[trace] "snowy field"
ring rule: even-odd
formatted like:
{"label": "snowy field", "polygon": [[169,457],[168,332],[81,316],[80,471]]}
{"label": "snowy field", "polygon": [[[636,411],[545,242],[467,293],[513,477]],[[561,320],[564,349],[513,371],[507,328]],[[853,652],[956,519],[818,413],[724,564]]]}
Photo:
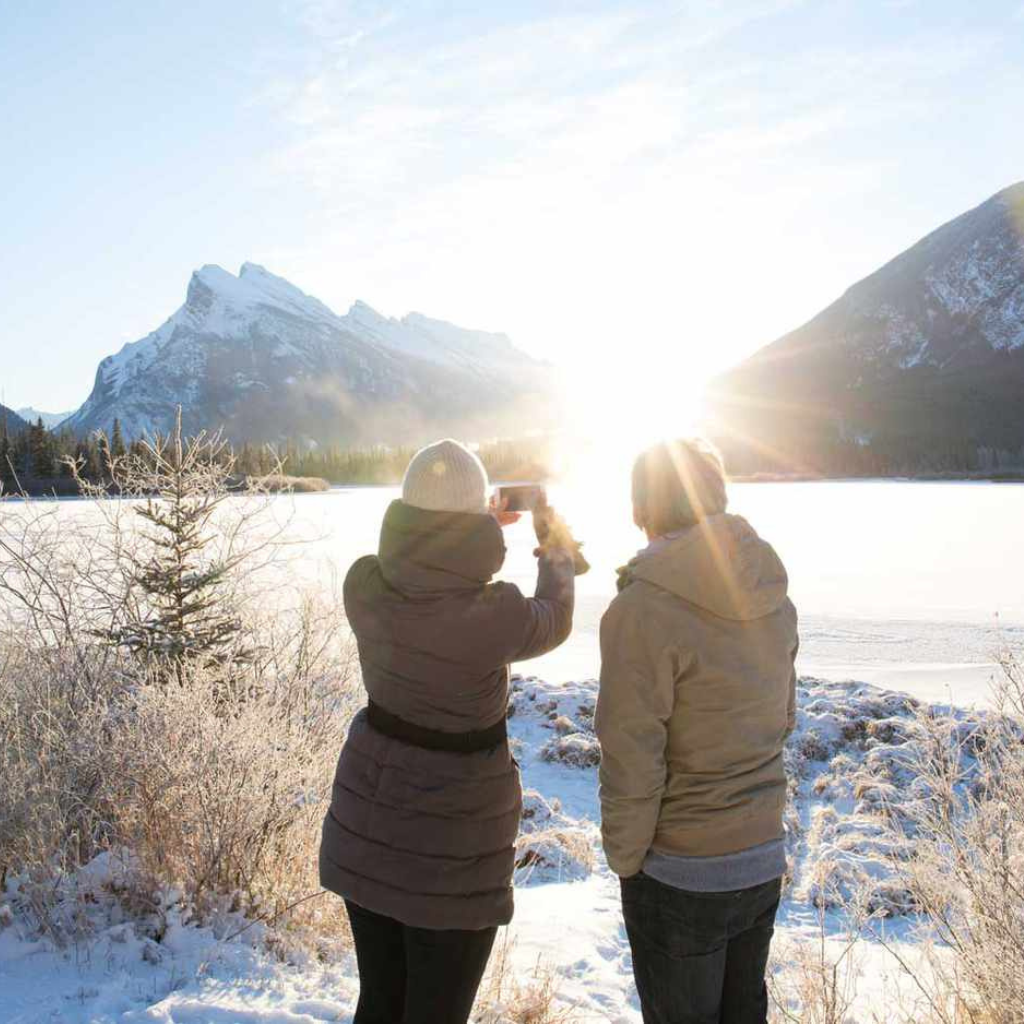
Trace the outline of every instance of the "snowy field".
{"label": "snowy field", "polygon": [[[31,908],[21,902],[16,878],[0,903],[0,1020],[4,1024],[152,1022],[167,1024],[304,1024],[350,1020],[358,987],[352,955],[338,948],[325,958],[291,950],[265,951],[264,927],[228,914],[211,926],[198,927],[174,891],[160,893],[155,913],[129,916],[117,894],[131,858],[105,855],[68,884],[67,913],[77,915],[91,937],[59,950],[32,923]],[[878,809],[882,801],[913,801],[918,795],[906,765],[915,741],[914,698],[858,683],[836,683],[804,678],[799,689],[798,726],[787,751],[792,797],[787,814],[791,871],[774,941],[781,977],[807,949],[839,958],[845,949],[847,922],[831,905],[854,890],[866,894],[878,936],[861,941],[843,960],[843,969],[858,992],[853,1021],[886,1021],[886,1006],[912,1007],[915,993],[881,940],[914,959],[912,920],[890,875],[891,858],[906,853],[882,834]],[[623,1023],[640,1021],[631,975],[630,956],[619,912],[618,885],[601,856],[598,831],[597,748],[592,729],[596,684],[591,681],[554,686],[532,677],[516,678],[510,708],[510,730],[527,797],[518,857],[516,919],[497,942],[512,977],[523,986],[552,984],[562,1006],[573,1008],[572,1021]],[[935,706],[934,713],[953,717],[967,734],[980,719],[975,712]],[[477,1020],[491,1024],[507,1020],[486,982],[492,995]]]}

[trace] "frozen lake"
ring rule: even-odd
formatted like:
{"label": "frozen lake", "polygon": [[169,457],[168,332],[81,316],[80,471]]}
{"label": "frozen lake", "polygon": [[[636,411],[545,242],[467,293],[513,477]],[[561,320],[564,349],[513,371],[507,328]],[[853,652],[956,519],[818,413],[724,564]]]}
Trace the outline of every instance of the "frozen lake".
{"label": "frozen lake", "polygon": [[[733,484],[730,510],[743,515],[776,547],[789,569],[792,595],[801,616],[800,672],[832,678],[855,678],[908,691],[927,699],[967,703],[984,700],[998,650],[1008,643],[1024,645],[1024,484],[841,481],[837,482]],[[593,571],[579,580],[575,635],[558,651],[521,668],[554,681],[592,677],[598,670],[597,629],[602,612],[614,595],[615,572],[644,542],[631,522],[626,480],[619,486],[551,487],[551,500],[566,514],[585,546]],[[279,499],[293,504],[295,530],[315,538],[302,556],[300,572],[329,585],[357,556],[375,551],[381,516],[397,488],[342,488],[323,494]],[[505,531],[509,554],[502,576],[531,594],[535,577],[532,530],[526,519]]]}

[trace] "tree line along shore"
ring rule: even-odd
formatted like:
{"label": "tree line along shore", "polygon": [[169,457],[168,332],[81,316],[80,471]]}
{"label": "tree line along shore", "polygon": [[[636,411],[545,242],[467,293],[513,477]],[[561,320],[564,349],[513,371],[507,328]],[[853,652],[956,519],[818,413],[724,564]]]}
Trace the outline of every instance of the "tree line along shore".
{"label": "tree line along shore", "polygon": [[[145,458],[146,440],[126,438],[117,419],[109,436],[99,431],[83,438],[68,431],[52,432],[40,421],[17,433],[0,430],[0,493],[36,496],[75,496],[81,494],[81,481],[117,490],[113,465],[127,455]],[[223,449],[232,462],[232,488],[244,489],[248,479],[259,478],[264,489],[308,492],[323,491],[334,485],[390,485],[399,483],[415,448],[411,446],[313,447],[290,441],[276,445],[247,443]],[[549,441],[538,437],[519,440],[495,440],[479,445],[478,452],[493,480],[532,480],[549,478]]]}
{"label": "tree line along shore", "polygon": [[[84,438],[67,431],[49,431],[40,420],[16,434],[0,426],[0,493],[34,496],[76,496],[81,493],[79,481],[113,486],[112,462],[128,454],[141,455],[145,447],[143,439],[126,439],[117,419],[109,436],[98,431]],[[397,485],[416,447],[412,446],[319,447],[288,440],[277,445],[245,443],[230,449],[234,467],[233,487],[243,489],[250,478],[260,478],[266,490],[302,493],[323,491],[337,485]],[[967,481],[1024,482],[1024,468],[1002,465],[1003,460],[984,459],[984,451],[957,459],[939,458],[930,463],[893,457],[869,459],[864,453],[856,464],[841,458],[804,459],[795,467],[761,466],[740,455],[730,459],[729,444],[723,445],[731,479],[739,483],[802,482],[848,479],[902,479],[920,481]],[[495,440],[479,444],[478,451],[492,481],[551,480],[553,438],[546,434],[511,440]]]}

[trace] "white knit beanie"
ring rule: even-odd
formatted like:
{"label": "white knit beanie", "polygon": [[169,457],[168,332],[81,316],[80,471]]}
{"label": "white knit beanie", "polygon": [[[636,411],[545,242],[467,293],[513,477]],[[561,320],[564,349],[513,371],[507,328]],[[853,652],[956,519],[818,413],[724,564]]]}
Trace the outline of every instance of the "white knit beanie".
{"label": "white knit beanie", "polygon": [[406,471],[403,482],[402,499],[406,504],[425,510],[483,514],[488,511],[487,493],[489,484],[486,470],[478,457],[466,447],[453,439],[444,439],[421,449],[412,459]]}

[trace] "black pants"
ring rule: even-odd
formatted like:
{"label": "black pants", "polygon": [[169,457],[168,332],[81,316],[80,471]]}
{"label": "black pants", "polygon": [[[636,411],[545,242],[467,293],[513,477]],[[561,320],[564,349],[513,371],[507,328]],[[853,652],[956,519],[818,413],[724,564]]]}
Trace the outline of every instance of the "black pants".
{"label": "black pants", "polygon": [[624,917],[633,957],[634,974],[645,1024],[765,1024],[767,1017],[766,965],[782,886],[779,879],[747,889],[720,893],[696,893],[673,888],[641,873],[621,882]]}
{"label": "black pants", "polygon": [[422,929],[406,926],[391,918],[373,913],[345,900],[354,937],[360,981],[360,995],[353,1024],[466,1024],[497,933],[496,927],[478,931]]}

